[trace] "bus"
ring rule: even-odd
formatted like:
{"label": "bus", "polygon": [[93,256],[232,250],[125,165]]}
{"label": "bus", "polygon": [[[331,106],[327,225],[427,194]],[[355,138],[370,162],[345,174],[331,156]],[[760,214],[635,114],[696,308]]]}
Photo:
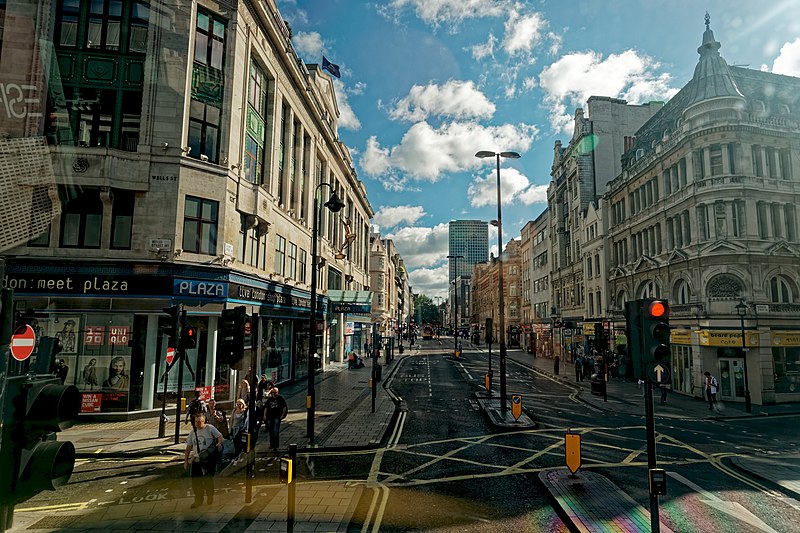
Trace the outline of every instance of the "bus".
{"label": "bus", "polygon": [[423,334],[422,336],[423,340],[429,340],[433,339],[434,334],[434,330],[432,326],[430,325],[425,325],[423,328]]}

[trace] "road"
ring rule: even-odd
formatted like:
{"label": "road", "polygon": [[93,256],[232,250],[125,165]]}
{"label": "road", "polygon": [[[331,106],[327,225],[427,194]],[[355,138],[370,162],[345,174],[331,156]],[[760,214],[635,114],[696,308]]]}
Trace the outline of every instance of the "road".
{"label": "road", "polygon": [[[508,393],[522,395],[525,409],[539,425],[536,429],[502,432],[493,428],[473,397],[482,388],[489,361],[485,353],[466,348],[461,359],[454,359],[451,344],[427,341],[395,363],[399,366],[390,383],[403,408],[389,442],[379,450],[352,452],[318,452],[300,457],[298,473],[300,487],[341,492],[345,511],[341,529],[353,532],[448,531],[568,531],[537,477],[541,470],[564,466],[564,434],[568,429],[582,434],[582,467],[604,475],[647,509],[648,505],[644,419],[640,396],[637,389],[598,408],[584,401],[575,386],[530,367],[523,356],[508,360]],[[800,532],[800,504],[781,486],[752,477],[733,467],[730,459],[739,455],[800,454],[800,421],[797,416],[703,421],[665,412],[659,412],[656,421],[659,465],[669,471],[668,496],[661,498],[661,520],[677,532]],[[48,526],[54,529],[100,527],[100,512],[120,507],[130,520],[130,503],[138,504],[138,516],[159,524],[167,519],[175,531],[214,519],[217,531],[234,532],[264,530],[264,509],[286,492],[277,482],[277,463],[259,457],[252,506],[243,501],[244,480],[239,477],[217,477],[217,487],[224,514],[194,516],[187,513],[192,494],[178,458],[153,456],[140,458],[81,460],[67,490],[45,493],[19,507],[15,530]],[[132,522],[120,521],[114,527],[127,530]],[[495,389],[498,385],[498,364],[494,354]],[[285,524],[274,524],[273,530],[285,530]]]}

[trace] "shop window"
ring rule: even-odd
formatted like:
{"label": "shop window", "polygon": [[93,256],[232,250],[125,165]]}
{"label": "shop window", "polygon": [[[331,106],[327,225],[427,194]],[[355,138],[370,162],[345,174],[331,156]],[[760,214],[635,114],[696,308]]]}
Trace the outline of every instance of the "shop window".
{"label": "shop window", "polygon": [[772,347],[775,383],[774,384],[776,393],[796,393],[800,392],[800,347]]}
{"label": "shop window", "polygon": [[103,205],[100,199],[98,189],[87,189],[81,190],[73,188],[61,187],[59,191],[62,203],[61,228],[60,246],[78,248],[100,248],[103,212]]}
{"label": "shop window", "polygon": [[111,249],[131,249],[131,244],[132,226],[134,210],[135,196],[132,191],[114,190],[112,200],[112,212]]}
{"label": "shop window", "polygon": [[291,378],[291,366],[294,361],[299,371],[308,359],[307,334],[303,335],[298,334],[293,359],[292,332],[291,321],[265,318],[262,322],[263,339],[267,339],[266,344],[262,344],[262,349],[260,361],[261,373],[265,373],[276,384]]}
{"label": "shop window", "polygon": [[183,237],[183,251],[211,255],[215,255],[217,246],[218,202],[195,197],[187,196],[185,200]]}

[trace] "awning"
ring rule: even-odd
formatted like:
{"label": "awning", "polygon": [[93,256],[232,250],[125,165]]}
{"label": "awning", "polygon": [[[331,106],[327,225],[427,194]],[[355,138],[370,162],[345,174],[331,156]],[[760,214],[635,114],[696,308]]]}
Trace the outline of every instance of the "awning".
{"label": "awning", "polygon": [[329,305],[329,309],[331,313],[366,314],[371,313],[372,301],[372,291],[330,290],[327,293]]}

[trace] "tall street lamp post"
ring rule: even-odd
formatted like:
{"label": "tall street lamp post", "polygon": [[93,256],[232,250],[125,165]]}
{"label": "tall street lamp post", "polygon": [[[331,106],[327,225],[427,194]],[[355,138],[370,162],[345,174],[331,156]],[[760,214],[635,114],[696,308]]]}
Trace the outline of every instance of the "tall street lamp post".
{"label": "tall street lamp post", "polygon": [[746,343],[744,324],[744,319],[748,311],[748,306],[743,300],[735,306],[736,311],[740,318],[742,344],[742,348],[744,359],[745,398],[745,409],[748,414],[752,412],[751,394],[750,396],[748,369],[748,351]]}
{"label": "tall street lamp post", "polygon": [[311,280],[310,327],[308,366],[307,419],[307,436],[310,446],[314,446],[315,390],[315,364],[316,346],[317,312],[316,308],[317,300],[317,294],[318,248],[317,250],[319,215],[321,208],[319,204],[318,194],[323,185],[331,189],[331,196],[323,205],[335,213],[345,207],[344,203],[336,194],[330,183],[321,183],[315,188],[314,199],[314,207],[312,231],[312,244],[311,261],[312,265]]}
{"label": "tall street lamp post", "polygon": [[515,152],[508,151],[504,152],[480,151],[474,155],[479,158],[485,158],[496,157],[497,195],[497,212],[499,281],[498,286],[499,314],[499,333],[500,337],[499,341],[500,359],[500,383],[501,411],[505,417],[507,409],[506,386],[506,357],[507,353],[506,346],[505,318],[504,299],[504,274],[502,260],[502,233],[501,187],[500,174],[500,157],[505,158],[516,159],[520,158],[520,154]]}
{"label": "tall street lamp post", "polygon": [[446,258],[455,260],[454,277],[453,283],[454,289],[454,356],[458,349],[458,329],[459,325],[458,320],[458,293],[459,289],[458,280],[458,266],[457,259],[464,259],[464,255],[448,255]]}

